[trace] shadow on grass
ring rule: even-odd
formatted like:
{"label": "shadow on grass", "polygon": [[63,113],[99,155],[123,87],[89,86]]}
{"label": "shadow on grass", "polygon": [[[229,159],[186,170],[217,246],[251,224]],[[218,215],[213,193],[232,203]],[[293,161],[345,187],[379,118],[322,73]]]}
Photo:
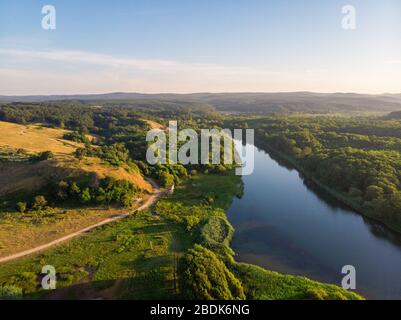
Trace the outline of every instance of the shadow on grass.
{"label": "shadow on grass", "polygon": [[24,295],[24,300],[141,300],[152,299],[171,300],[180,298],[178,291],[174,286],[174,281],[169,277],[169,273],[165,271],[156,269],[149,272],[144,272],[137,276],[130,278],[125,278],[87,282],[64,287],[54,290]]}

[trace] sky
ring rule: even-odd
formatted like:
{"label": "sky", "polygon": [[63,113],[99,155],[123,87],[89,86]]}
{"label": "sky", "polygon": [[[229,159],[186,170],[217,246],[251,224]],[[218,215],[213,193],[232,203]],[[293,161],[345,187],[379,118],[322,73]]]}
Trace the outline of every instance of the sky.
{"label": "sky", "polygon": [[[118,92],[167,93],[212,92],[261,92],[294,91],[381,93],[401,93],[401,1],[396,0],[142,0],[87,1],[83,0],[46,0],[0,0],[0,95],[65,94],[76,94]],[[42,8],[46,5],[53,5],[56,10],[56,30],[42,29]],[[341,11],[346,4],[355,7],[356,29],[343,29],[342,24],[345,15]]]}

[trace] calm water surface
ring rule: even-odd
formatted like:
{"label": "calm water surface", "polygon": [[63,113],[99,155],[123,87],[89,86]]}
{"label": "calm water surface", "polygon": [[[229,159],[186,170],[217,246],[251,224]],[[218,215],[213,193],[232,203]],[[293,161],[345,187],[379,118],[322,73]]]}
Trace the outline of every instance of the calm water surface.
{"label": "calm water surface", "polygon": [[353,265],[357,272],[357,291],[369,298],[378,299],[401,299],[401,236],[388,231],[380,225],[365,219],[360,215],[345,207],[337,201],[312,185],[307,185],[297,171],[276,160],[263,151],[255,148],[255,170],[250,176],[243,176],[244,194],[241,199],[235,199],[229,211],[228,216],[236,231],[231,246],[237,254],[237,260],[255,264],[280,272],[305,276],[317,280],[341,285],[341,270],[343,265]]}

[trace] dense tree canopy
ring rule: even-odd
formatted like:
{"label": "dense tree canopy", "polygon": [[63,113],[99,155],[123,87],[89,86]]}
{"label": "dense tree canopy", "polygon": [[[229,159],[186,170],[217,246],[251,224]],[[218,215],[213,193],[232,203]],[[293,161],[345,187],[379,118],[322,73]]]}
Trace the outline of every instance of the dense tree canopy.
{"label": "dense tree canopy", "polygon": [[206,300],[222,300],[245,299],[244,292],[240,282],[217,256],[211,251],[199,245],[195,245],[193,249],[188,250],[182,261],[181,271],[182,273],[182,288],[187,298]]}

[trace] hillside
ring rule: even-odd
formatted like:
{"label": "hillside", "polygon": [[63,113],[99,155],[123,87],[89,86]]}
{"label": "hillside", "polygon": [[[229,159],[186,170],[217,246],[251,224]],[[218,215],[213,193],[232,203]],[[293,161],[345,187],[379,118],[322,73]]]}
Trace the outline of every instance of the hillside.
{"label": "hillside", "polygon": [[50,151],[54,154],[54,158],[49,160],[36,162],[18,161],[13,161],[12,156],[8,156],[8,161],[4,161],[0,162],[0,196],[20,191],[31,191],[42,187],[51,177],[61,179],[67,177],[78,177],[83,174],[94,174],[100,179],[107,177],[112,177],[118,180],[125,180],[129,181],[141,189],[148,191],[152,191],[152,186],[143,178],[141,174],[128,168],[120,167],[116,168],[102,164],[100,160],[95,158],[87,158],[79,160],[72,155],[77,148],[82,148],[84,144],[63,139],[64,134],[69,130],[48,128],[38,125],[22,125],[5,122],[0,122],[0,129],[2,133],[0,136],[0,152],[15,155],[15,152],[24,150],[27,154],[31,154]]}
{"label": "hillside", "polygon": [[392,112],[385,116],[384,118],[390,120],[400,120],[401,118],[401,111],[396,111]]}
{"label": "hillside", "polygon": [[66,140],[63,139],[63,135],[69,131],[66,130],[49,128],[39,125],[22,125],[1,121],[0,122],[0,127],[1,133],[0,140],[0,148],[5,149],[3,148],[23,149],[28,152],[33,153],[47,151],[51,151],[56,154],[63,155],[68,155],[73,153],[76,148],[84,146],[82,144]]}
{"label": "hillside", "polygon": [[[101,159],[93,157],[76,158],[73,153],[84,144],[63,139],[68,130],[48,128],[38,124],[24,125],[4,122],[0,122],[0,129],[2,133],[0,137],[0,197],[2,201],[0,216],[0,257],[23,251],[37,245],[41,245],[120,214],[131,212],[145,202],[153,191],[152,185],[137,171],[127,165],[113,166],[104,163]],[[68,203],[64,204],[53,203],[48,207],[37,210],[21,212],[16,212],[15,202],[23,200],[29,203],[35,195],[47,194],[49,187],[49,183],[69,180],[80,181],[89,177],[93,185],[107,178],[129,182],[137,188],[134,195],[135,199],[131,208],[124,208],[114,205],[88,205]],[[52,152],[52,158],[35,160],[37,155],[48,151]]]}

